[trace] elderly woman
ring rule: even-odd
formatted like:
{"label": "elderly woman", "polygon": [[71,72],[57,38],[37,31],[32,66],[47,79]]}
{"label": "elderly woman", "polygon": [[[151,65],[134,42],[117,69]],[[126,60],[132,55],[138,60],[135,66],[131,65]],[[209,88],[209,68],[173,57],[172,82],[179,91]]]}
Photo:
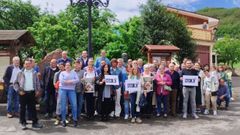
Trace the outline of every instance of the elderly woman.
{"label": "elderly woman", "polygon": [[153,88],[153,80],[154,74],[150,72],[150,64],[145,64],[144,67],[144,72],[142,74],[141,78],[141,82],[143,93],[146,99],[147,103],[142,109],[142,113],[146,115],[146,117],[150,117],[152,112],[152,104]]}
{"label": "elderly woman", "polygon": [[161,115],[162,111],[161,105],[163,101],[164,110],[163,111],[163,116],[166,117],[167,117],[167,110],[168,106],[167,105],[169,92],[171,88],[172,82],[172,80],[170,76],[166,73],[165,72],[165,67],[164,65],[160,65],[159,68],[159,70],[155,78],[155,80],[157,83],[157,89],[156,93],[157,97],[157,116],[159,117]]}
{"label": "elderly woman", "polygon": [[79,81],[79,79],[77,73],[71,70],[71,64],[67,62],[65,66],[65,71],[63,71],[60,73],[59,80],[60,84],[60,88],[59,92],[61,100],[61,110],[62,124],[64,128],[66,125],[66,104],[67,98],[69,99],[71,106],[72,113],[73,115],[74,125],[76,128],[77,124],[77,108],[76,93],[75,89],[76,85]]}

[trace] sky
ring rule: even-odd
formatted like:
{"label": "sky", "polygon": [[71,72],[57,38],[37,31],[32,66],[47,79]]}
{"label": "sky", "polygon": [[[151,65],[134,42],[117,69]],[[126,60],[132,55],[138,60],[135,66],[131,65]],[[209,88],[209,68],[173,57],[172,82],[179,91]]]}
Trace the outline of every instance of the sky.
{"label": "sky", "polygon": [[[240,9],[240,0],[161,0],[161,2],[165,5],[166,5],[190,11],[194,11],[207,7],[219,7],[228,8],[239,7]],[[142,4],[146,3],[147,0],[110,0],[110,2],[108,8],[112,10],[117,16],[118,20],[121,22],[123,22],[130,18],[130,17],[139,15],[139,6]],[[39,6],[43,10],[47,10],[56,14],[60,11],[65,9],[68,4],[69,4],[69,0],[31,0],[33,4],[34,5]],[[22,0],[25,1],[29,1],[27,0]],[[107,0],[103,0],[101,1],[105,1]]]}

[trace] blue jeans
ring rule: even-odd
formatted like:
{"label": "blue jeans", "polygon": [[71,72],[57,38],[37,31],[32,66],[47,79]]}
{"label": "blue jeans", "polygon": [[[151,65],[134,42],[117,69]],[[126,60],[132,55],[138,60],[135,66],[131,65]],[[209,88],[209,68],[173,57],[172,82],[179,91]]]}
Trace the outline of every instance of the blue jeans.
{"label": "blue jeans", "polygon": [[124,114],[126,115],[130,115],[128,114],[132,112],[129,112],[130,108],[130,100],[125,100],[124,98]]}
{"label": "blue jeans", "polygon": [[227,82],[229,91],[230,97],[231,99],[232,97],[232,83],[233,82],[229,81]]}
{"label": "blue jeans", "polygon": [[80,117],[83,104],[83,94],[81,93],[76,93],[77,99],[77,118],[79,118]]}
{"label": "blue jeans", "polygon": [[[225,107],[228,107],[229,105],[230,99],[227,95],[226,97],[225,95],[224,100],[226,102]],[[221,98],[219,97],[217,97],[217,105],[220,106],[223,101],[219,99]]]}
{"label": "blue jeans", "polygon": [[166,95],[157,95],[157,113],[160,114],[162,113],[162,109],[161,105],[163,101],[163,113],[166,114],[167,114],[167,110],[168,106],[167,108],[168,96]]}
{"label": "blue jeans", "polygon": [[61,113],[62,121],[65,121],[66,119],[66,108],[67,98],[69,99],[71,106],[71,108],[74,122],[75,121],[77,121],[77,105],[76,92],[77,91],[73,90],[60,89],[59,92],[61,100]]}
{"label": "blue jeans", "polygon": [[136,103],[137,93],[131,93],[130,96],[131,108],[132,118],[139,117],[140,115],[140,113],[136,111],[136,107],[137,107]]}
{"label": "blue jeans", "polygon": [[7,112],[10,113],[18,113],[19,111],[19,97],[18,92],[15,91],[13,87],[14,86],[9,86],[7,94]]}

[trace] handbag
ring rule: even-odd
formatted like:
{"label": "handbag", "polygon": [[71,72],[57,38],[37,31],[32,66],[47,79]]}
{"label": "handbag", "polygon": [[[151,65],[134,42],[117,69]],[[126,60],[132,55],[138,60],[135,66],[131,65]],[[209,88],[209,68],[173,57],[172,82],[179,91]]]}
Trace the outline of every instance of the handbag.
{"label": "handbag", "polygon": [[172,91],[172,88],[170,86],[166,85],[164,85],[164,90],[171,91]]}
{"label": "handbag", "polygon": [[139,103],[140,108],[141,107],[145,107],[147,105],[147,101],[145,96],[143,95],[145,94],[141,94],[140,100]]}

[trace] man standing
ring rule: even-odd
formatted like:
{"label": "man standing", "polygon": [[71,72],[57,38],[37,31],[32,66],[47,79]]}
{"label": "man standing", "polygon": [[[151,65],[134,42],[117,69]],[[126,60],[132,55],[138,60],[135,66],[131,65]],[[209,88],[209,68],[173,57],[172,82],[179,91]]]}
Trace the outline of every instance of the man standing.
{"label": "man standing", "polygon": [[20,60],[20,58],[16,56],[17,57],[13,57],[12,61],[12,65],[8,66],[3,77],[4,82],[6,86],[7,92],[7,116],[8,118],[12,118],[14,116],[18,116],[19,112],[19,97],[17,91],[14,89],[13,84],[15,81],[17,77],[17,74],[21,71],[19,66]]}
{"label": "man standing", "polygon": [[179,84],[180,86],[180,78],[179,73],[174,70],[175,65],[172,63],[170,63],[169,66],[169,70],[165,72],[170,75],[172,80],[172,91],[170,93],[170,100],[169,98],[170,104],[171,112],[173,116],[176,116],[176,107],[177,93],[180,87]]}
{"label": "man standing", "polygon": [[62,63],[66,64],[67,62],[71,63],[72,61],[69,57],[68,59],[67,53],[68,55],[67,51],[63,51],[62,54],[62,58],[59,59],[58,58],[57,63]]}
{"label": "man standing", "polygon": [[101,52],[101,57],[97,58],[95,64],[96,69],[98,69],[100,66],[102,60],[103,60],[109,65],[110,65],[110,61],[107,57],[106,59],[106,52],[107,51],[103,50]]}
{"label": "man standing", "polygon": [[[198,119],[199,118],[196,113],[196,87],[194,86],[183,86],[183,98],[184,96],[183,103],[183,118],[186,119],[187,117],[188,101],[188,100],[190,96],[190,100],[192,112],[192,116],[196,119]],[[198,76],[198,74],[196,70],[192,68],[193,65],[191,60],[186,60],[186,69],[183,69],[182,71],[181,78],[179,79],[183,80],[183,76],[186,75],[194,76]]]}
{"label": "man standing", "polygon": [[[117,75],[119,80],[119,84],[118,86],[114,86],[114,88],[113,88],[116,94],[115,97],[115,115],[118,119],[120,117],[121,109],[120,101],[121,97],[121,93],[122,81],[122,72],[117,66],[118,64],[117,59],[113,58],[111,61],[111,66],[112,66],[110,70],[111,75]],[[113,116],[112,113],[111,115]]]}
{"label": "man standing", "polygon": [[82,51],[82,55],[81,56],[78,60],[82,63],[82,69],[83,69],[88,66],[88,62],[89,60],[88,56],[87,51]]}
{"label": "man standing", "polygon": [[46,112],[45,117],[47,118],[51,118],[56,108],[56,95],[55,91],[54,84],[53,82],[55,73],[59,71],[58,66],[57,68],[57,63],[56,59],[52,59],[50,62],[50,66],[49,66],[44,69],[43,76],[43,87],[45,92],[46,100]]}
{"label": "man standing", "polygon": [[25,116],[26,110],[26,105],[28,108],[28,110],[31,115],[32,113],[32,122],[33,120],[32,127],[35,128],[40,128],[44,127],[42,125],[38,123],[36,108],[36,97],[39,97],[41,93],[40,83],[36,73],[33,69],[31,64],[31,60],[30,59],[26,59],[24,63],[24,69],[18,73],[17,78],[14,84],[14,88],[19,91],[20,107],[20,123],[23,130],[27,129],[26,124],[26,120]]}

